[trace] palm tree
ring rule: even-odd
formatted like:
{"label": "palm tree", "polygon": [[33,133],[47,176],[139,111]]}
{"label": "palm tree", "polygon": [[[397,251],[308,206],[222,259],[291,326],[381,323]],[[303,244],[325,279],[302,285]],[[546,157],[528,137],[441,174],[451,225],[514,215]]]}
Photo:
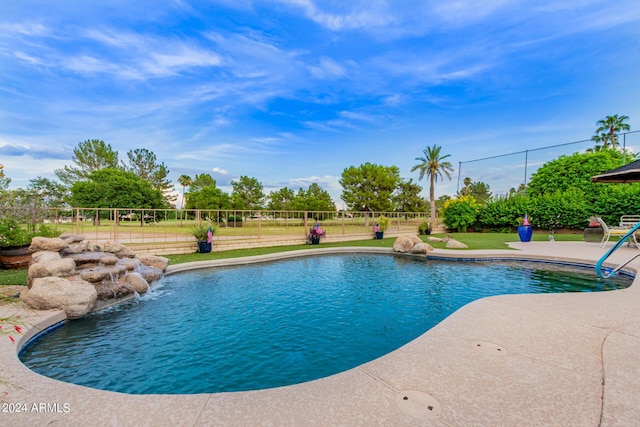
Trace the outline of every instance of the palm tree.
{"label": "palm tree", "polygon": [[596,143],[601,142],[603,143],[603,148],[607,148],[610,142],[612,148],[616,149],[617,141],[617,137],[616,133],[623,131],[629,131],[630,127],[628,123],[623,123],[629,119],[629,117],[625,115],[619,116],[617,114],[612,116],[607,116],[603,119],[596,122],[599,127],[597,128],[593,137],[592,138]]}
{"label": "palm tree", "polygon": [[434,145],[423,150],[424,157],[417,157],[414,159],[420,162],[411,169],[411,172],[419,170],[419,180],[422,180],[425,174],[430,177],[430,209],[431,223],[435,224],[436,213],[435,206],[435,199],[434,186],[439,177],[444,179],[444,175],[451,180],[450,172],[454,171],[450,161],[445,161],[443,160],[451,156],[449,155],[441,156],[441,147],[434,144]]}
{"label": "palm tree", "polygon": [[[182,199],[181,210],[184,209],[185,203],[185,188],[192,185],[193,181],[191,177],[183,174],[184,175],[179,176],[178,181],[182,187],[183,191],[182,192]],[[181,215],[181,226],[182,224],[182,213]]]}

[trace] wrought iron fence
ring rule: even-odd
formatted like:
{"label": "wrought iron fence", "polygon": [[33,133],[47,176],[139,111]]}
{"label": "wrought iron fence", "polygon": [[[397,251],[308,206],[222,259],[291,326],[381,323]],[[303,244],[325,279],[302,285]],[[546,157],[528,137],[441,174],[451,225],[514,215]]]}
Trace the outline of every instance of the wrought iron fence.
{"label": "wrought iron fence", "polygon": [[[419,223],[430,220],[426,213],[380,212],[235,210],[124,209],[120,208],[72,208],[60,209],[48,208],[38,215],[38,219],[45,223],[51,224],[61,231],[82,235],[94,241],[115,241],[128,244],[142,244],[184,242],[196,242],[191,230],[203,222],[210,222],[214,228],[214,245],[228,246],[241,243],[261,245],[304,241],[311,227],[317,224],[325,231],[327,240],[346,240],[363,239],[372,236],[373,226],[382,214],[390,219],[387,235],[396,235],[400,233],[416,232]],[[439,224],[439,220],[431,226],[435,229]]]}

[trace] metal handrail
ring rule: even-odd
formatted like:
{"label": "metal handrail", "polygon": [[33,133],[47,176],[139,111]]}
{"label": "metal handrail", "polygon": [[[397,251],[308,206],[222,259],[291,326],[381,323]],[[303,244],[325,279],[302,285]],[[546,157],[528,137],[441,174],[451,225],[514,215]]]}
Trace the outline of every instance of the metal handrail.
{"label": "metal handrail", "polygon": [[614,269],[608,271],[607,274],[603,274],[602,269],[602,265],[607,258],[614,252],[629,238],[640,228],[640,222],[639,222],[634,226],[610,249],[598,260],[595,267],[597,275],[601,278],[608,278],[612,276],[634,259],[640,256],[640,253],[635,255],[624,263]]}

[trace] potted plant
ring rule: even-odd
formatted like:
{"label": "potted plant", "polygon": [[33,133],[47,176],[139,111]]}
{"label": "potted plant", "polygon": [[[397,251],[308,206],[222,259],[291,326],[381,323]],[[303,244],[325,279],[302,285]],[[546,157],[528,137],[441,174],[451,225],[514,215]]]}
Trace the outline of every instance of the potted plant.
{"label": "potted plant", "polygon": [[311,229],[308,236],[307,241],[308,244],[319,244],[320,242],[320,238],[326,235],[326,232],[321,228],[319,224],[315,224]]}
{"label": "potted plant", "polygon": [[432,230],[430,222],[426,221],[421,222],[418,227],[419,234],[424,235],[430,235]]}
{"label": "potted plant", "polygon": [[198,245],[198,253],[207,253],[211,252],[212,248],[212,238],[216,231],[216,227],[213,226],[212,223],[203,221],[191,229],[192,235],[196,238]]}
{"label": "potted plant", "polygon": [[532,237],[533,230],[529,220],[528,214],[525,214],[521,225],[518,225],[518,234],[521,242],[530,242]]}
{"label": "potted plant", "polygon": [[384,231],[388,228],[390,221],[390,219],[385,216],[381,215],[382,216],[378,217],[375,223],[374,228],[374,239],[382,239],[384,234]]}
{"label": "potted plant", "polygon": [[54,227],[44,224],[23,224],[16,219],[11,217],[0,218],[0,263],[4,268],[13,269],[18,269],[27,267],[31,258],[31,252],[29,248],[32,239],[37,236],[50,237],[57,237],[62,233]]}

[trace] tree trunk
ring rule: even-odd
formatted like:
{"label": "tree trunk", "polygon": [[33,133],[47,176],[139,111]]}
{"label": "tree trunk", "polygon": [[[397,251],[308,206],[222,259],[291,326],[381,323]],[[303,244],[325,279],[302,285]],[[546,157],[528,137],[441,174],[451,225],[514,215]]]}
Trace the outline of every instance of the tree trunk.
{"label": "tree trunk", "polygon": [[434,190],[435,184],[435,178],[434,174],[430,174],[430,215],[432,227],[435,227],[436,212],[435,205],[435,194]]}

